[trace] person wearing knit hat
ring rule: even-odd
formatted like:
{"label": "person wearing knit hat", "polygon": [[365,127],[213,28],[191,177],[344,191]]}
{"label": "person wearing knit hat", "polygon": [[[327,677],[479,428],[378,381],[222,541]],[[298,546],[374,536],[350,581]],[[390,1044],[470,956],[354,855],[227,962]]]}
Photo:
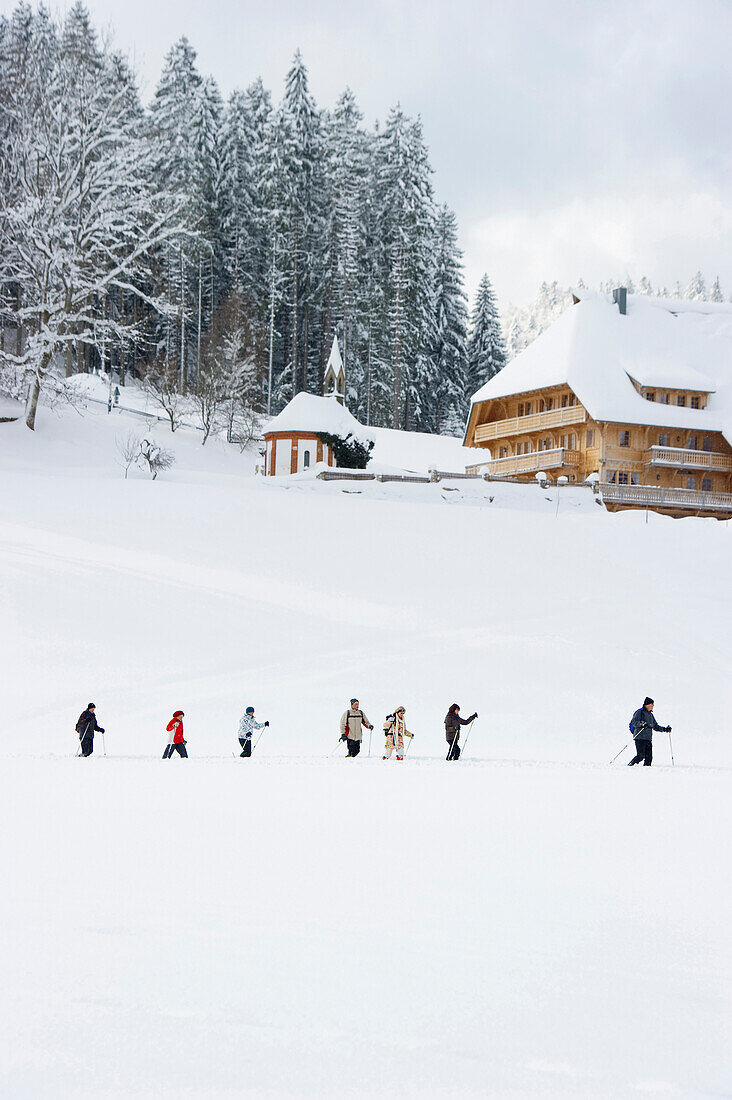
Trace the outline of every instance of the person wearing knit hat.
{"label": "person wearing knit hat", "polygon": [[340,739],[346,741],[349,758],[358,755],[361,747],[363,726],[370,731],[374,728],[368,718],[360,707],[358,698],[354,697],[350,701],[350,706],[342,715],[340,721]]}
{"label": "person wearing knit hat", "polygon": [[255,730],[260,730],[268,726],[270,722],[259,723],[255,721],[255,712],[254,707],[250,706],[246,708],[244,716],[241,718],[238,731],[238,738],[241,749],[240,757],[245,758],[250,758],[252,754],[252,735]]}
{"label": "person wearing knit hat", "polygon": [[400,706],[394,709],[393,715],[388,716],[384,727],[386,735],[386,744],[383,759],[390,759],[392,753],[396,747],[396,760],[404,760],[404,737],[412,738],[414,736],[406,727],[404,716],[406,707]]}
{"label": "person wearing knit hat", "polygon": [[167,725],[166,729],[170,736],[163,755],[163,759],[171,759],[175,751],[183,758],[188,758],[186,747],[186,741],[184,737],[183,722],[184,712],[180,710],[176,710],[173,714],[172,718]]}
{"label": "person wearing knit hat", "polygon": [[79,736],[80,744],[80,753],[82,757],[89,757],[93,752],[94,731],[104,734],[105,730],[98,725],[95,713],[95,704],[91,701],[80,715],[75,728]]}
{"label": "person wearing knit hat", "polygon": [[657,722],[653,714],[654,701],[651,697],[646,697],[642,706],[635,712],[631,721],[631,726],[636,748],[636,756],[630,761],[628,767],[642,762],[644,766],[652,766],[652,735],[654,731],[671,733],[671,726],[662,727]]}

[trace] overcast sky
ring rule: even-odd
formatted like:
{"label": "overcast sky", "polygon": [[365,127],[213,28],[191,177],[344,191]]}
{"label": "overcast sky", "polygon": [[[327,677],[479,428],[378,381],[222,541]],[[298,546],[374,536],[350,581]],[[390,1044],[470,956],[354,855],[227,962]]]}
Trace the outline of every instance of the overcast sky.
{"label": "overcast sky", "polygon": [[[185,33],[197,51],[201,72],[214,75],[224,95],[260,75],[278,102],[295,48],[301,48],[318,105],[331,106],[348,83],[371,124],[399,100],[409,114],[421,114],[435,172],[435,193],[457,211],[470,293],[486,270],[504,304],[529,300],[542,279],[571,283],[580,275],[590,284],[607,277],[647,274],[655,284],[686,283],[698,267],[711,279],[719,273],[727,297],[732,293],[732,199],[730,191],[732,98],[732,3],[728,0],[516,0],[493,3],[474,0],[269,0],[88,0],[97,26],[113,28],[115,43],[132,55],[149,102],[169,45]],[[10,11],[15,4],[0,0],[0,10]]]}

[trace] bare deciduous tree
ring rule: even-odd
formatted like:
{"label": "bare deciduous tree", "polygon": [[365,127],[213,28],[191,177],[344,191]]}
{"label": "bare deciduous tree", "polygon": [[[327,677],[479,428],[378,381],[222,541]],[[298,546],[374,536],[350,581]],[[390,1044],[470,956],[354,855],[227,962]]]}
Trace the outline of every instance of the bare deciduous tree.
{"label": "bare deciduous tree", "polygon": [[178,388],[179,384],[178,372],[174,364],[161,361],[156,361],[149,366],[143,377],[142,384],[144,390],[155,404],[163,410],[170,420],[171,432],[175,432],[181,423],[184,409],[184,399]]}

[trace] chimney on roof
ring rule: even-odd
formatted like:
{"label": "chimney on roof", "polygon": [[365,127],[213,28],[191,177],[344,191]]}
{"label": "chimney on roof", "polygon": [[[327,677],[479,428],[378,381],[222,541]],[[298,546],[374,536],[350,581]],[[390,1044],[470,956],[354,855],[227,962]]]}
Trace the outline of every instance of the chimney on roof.
{"label": "chimney on roof", "polygon": [[613,301],[617,304],[621,315],[627,315],[627,287],[620,287],[613,290]]}

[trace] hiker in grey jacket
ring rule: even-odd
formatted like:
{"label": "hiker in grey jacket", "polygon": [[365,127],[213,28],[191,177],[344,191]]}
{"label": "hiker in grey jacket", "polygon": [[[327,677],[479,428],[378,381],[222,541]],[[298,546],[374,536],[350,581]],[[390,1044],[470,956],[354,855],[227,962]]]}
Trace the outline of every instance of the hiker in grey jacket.
{"label": "hiker in grey jacket", "polygon": [[262,729],[269,726],[269,722],[259,723],[255,721],[255,713],[253,707],[247,707],[244,715],[241,719],[239,724],[238,735],[239,742],[242,749],[240,756],[244,758],[249,758],[252,754],[252,736],[254,731]]}
{"label": "hiker in grey jacket", "polygon": [[630,761],[628,767],[642,762],[646,766],[650,766],[652,762],[652,736],[654,731],[671,733],[671,726],[662,727],[658,724],[653,714],[654,700],[646,696],[643,706],[635,712],[631,721],[636,749],[636,756]]}
{"label": "hiker in grey jacket", "polygon": [[342,715],[340,721],[340,728],[341,740],[346,740],[349,758],[359,755],[362,739],[362,728],[366,727],[369,731],[374,728],[363,711],[359,707],[359,701],[356,697],[350,700],[350,707]]}

